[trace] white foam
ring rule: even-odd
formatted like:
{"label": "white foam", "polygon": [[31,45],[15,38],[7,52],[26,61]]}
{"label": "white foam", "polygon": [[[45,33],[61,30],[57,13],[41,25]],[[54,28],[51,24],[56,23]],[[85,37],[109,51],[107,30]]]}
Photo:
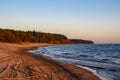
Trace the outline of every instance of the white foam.
{"label": "white foam", "polygon": [[[77,65],[75,65],[81,68],[85,69],[91,72],[99,78],[99,79],[104,80],[110,80],[98,74],[96,70],[83,66]],[[34,52],[36,51],[31,50],[27,51],[29,52],[37,54],[41,54],[39,53]],[[43,55],[48,56],[54,59],[57,59],[53,57],[55,56],[45,54]],[[62,60],[63,60],[63,59],[62,58]]]}
{"label": "white foam", "polygon": [[83,66],[77,65],[77,66],[87,70],[91,72],[99,78],[99,79],[104,80],[108,80],[108,79],[104,77],[99,75],[96,70]]}

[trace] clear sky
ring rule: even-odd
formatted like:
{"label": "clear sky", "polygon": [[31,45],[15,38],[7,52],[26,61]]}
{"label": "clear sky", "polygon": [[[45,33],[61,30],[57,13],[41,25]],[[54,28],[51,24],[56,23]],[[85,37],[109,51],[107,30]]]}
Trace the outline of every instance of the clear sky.
{"label": "clear sky", "polygon": [[120,0],[0,0],[0,28],[5,28],[21,30],[33,30],[45,32],[58,33],[66,35],[69,38],[76,38],[92,40],[96,43],[120,43]]}

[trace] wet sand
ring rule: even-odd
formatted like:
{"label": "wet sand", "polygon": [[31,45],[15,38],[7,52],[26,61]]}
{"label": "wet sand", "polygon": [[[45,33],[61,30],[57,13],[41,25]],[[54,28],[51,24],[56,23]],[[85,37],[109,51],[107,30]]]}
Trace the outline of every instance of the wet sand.
{"label": "wet sand", "polygon": [[55,60],[49,57],[41,55],[42,54],[34,54],[27,51],[33,49],[34,49],[41,46],[47,46],[52,44],[46,44],[42,43],[38,44],[39,43],[33,44],[32,43],[26,44],[19,44],[1,43],[0,41],[0,80],[100,80],[99,78],[89,71],[79,67],[72,64],[60,61]]}

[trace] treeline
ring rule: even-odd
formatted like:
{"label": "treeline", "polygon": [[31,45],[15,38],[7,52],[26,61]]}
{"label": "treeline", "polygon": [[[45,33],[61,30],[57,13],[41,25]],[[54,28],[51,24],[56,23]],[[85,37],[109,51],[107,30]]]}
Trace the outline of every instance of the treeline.
{"label": "treeline", "polygon": [[76,39],[70,39],[71,44],[94,44],[94,42],[89,40]]}
{"label": "treeline", "polygon": [[0,41],[3,42],[17,43],[26,42],[41,43],[47,43],[58,44],[62,44],[69,43],[69,41],[66,36],[59,34],[46,33],[40,32],[36,32],[35,30],[33,31],[23,31],[19,30],[19,31],[7,29],[0,29]]}

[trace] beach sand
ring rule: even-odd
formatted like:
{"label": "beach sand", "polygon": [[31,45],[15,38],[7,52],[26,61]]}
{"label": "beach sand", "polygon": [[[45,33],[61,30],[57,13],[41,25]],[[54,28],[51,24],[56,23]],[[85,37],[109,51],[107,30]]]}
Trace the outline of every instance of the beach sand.
{"label": "beach sand", "polygon": [[72,64],[60,61],[55,60],[49,57],[39,54],[34,54],[27,51],[33,49],[34,49],[41,46],[47,46],[52,44],[46,44],[42,43],[38,44],[39,43],[18,44],[4,43],[0,42],[0,80],[100,80],[97,76],[93,75],[93,73],[85,69],[79,67]]}

